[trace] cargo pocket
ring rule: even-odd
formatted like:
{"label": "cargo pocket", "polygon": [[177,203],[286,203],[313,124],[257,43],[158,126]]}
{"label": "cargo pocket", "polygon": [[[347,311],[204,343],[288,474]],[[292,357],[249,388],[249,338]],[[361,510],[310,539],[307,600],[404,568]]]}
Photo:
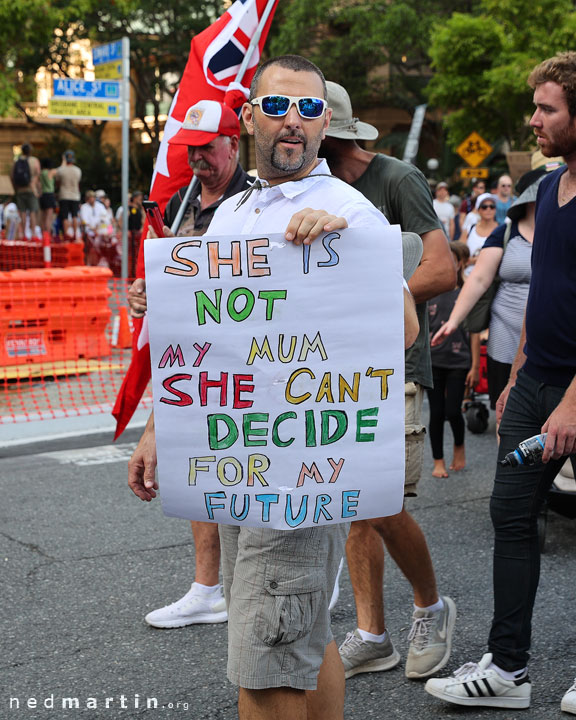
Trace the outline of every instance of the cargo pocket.
{"label": "cargo pocket", "polygon": [[325,581],[324,569],[313,569],[305,568],[299,576],[290,580],[279,579],[273,574],[267,573],[264,586],[265,590],[261,604],[256,626],[256,631],[262,641],[269,646],[292,643],[309,633],[314,624],[323,601],[322,597]]}

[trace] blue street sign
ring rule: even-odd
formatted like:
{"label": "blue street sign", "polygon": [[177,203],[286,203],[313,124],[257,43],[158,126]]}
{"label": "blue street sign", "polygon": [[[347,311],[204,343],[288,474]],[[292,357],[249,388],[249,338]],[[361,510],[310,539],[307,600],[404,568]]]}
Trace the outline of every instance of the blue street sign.
{"label": "blue street sign", "polygon": [[53,98],[59,98],[99,100],[120,99],[120,82],[109,80],[96,80],[92,81],[65,78],[54,79]]}
{"label": "blue street sign", "polygon": [[105,63],[107,63],[122,59],[122,41],[121,40],[98,46],[93,48],[92,53],[93,65],[96,66]]}

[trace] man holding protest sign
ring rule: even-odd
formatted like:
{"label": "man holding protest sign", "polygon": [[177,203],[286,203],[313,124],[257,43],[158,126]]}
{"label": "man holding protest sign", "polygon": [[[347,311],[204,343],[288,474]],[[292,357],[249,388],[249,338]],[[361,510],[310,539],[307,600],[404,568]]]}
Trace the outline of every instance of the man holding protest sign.
{"label": "man holding protest sign", "polygon": [[[328,101],[334,112],[321,149],[335,175],[359,190],[383,212],[389,221],[421,236],[423,244],[422,262],[410,280],[410,288],[416,302],[420,326],[419,338],[406,353],[405,390],[405,439],[406,443],[405,496],[415,496],[421,471],[425,429],[421,422],[424,387],[432,387],[428,326],[427,299],[454,288],[456,280],[454,264],[448,244],[432,205],[432,197],[426,180],[417,167],[388,156],[369,152],[358,145],[357,140],[375,140],[379,134],[376,128],[354,117],[348,92],[339,84],[328,81]],[[435,672],[448,662],[456,610],[452,599],[438,595],[433,565],[424,534],[412,516],[404,509],[394,516],[353,522],[347,544],[347,560],[357,608],[358,629],[348,634],[340,650],[348,678],[358,673],[390,670],[400,662],[400,656],[390,640],[384,620],[383,585],[384,557],[382,541],[413,588],[415,605],[406,670],[407,677],[414,679],[425,677]]]}
{"label": "man holding protest sign", "polygon": [[[347,535],[348,523],[319,525],[290,531],[240,526],[221,526],[222,564],[229,615],[229,645],[228,678],[240,687],[239,713],[240,719],[335,720],[343,717],[344,693],[344,671],[330,629],[328,604]],[[254,134],[259,181],[240,198],[231,198],[218,209],[210,228],[209,235],[272,233],[285,226],[285,240],[306,245],[322,234],[349,227],[376,229],[387,227],[387,220],[361,194],[330,175],[327,164],[318,161],[317,152],[330,120],[324,78],[316,66],[299,56],[286,56],[266,62],[253,78],[249,102],[242,107],[243,118],[249,134]],[[129,486],[145,502],[156,496],[157,485],[154,476],[156,460],[154,427],[152,418],[130,462]],[[404,289],[406,345],[411,344],[418,333],[418,323],[410,294]],[[320,205],[326,209],[312,210]]]}

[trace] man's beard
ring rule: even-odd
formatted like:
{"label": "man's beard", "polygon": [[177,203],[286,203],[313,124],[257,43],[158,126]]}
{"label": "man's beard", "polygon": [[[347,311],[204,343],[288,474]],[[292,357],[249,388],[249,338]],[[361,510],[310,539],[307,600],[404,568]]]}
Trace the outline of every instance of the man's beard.
{"label": "man's beard", "polygon": [[549,136],[545,136],[548,142],[548,146],[540,146],[541,152],[545,157],[568,156],[576,153],[576,129],[573,127],[569,127],[558,132],[555,138],[550,138]]}
{"label": "man's beard", "polygon": [[295,145],[295,150],[297,146],[301,151],[300,156],[292,159],[292,152],[287,152],[283,157],[278,147],[278,143],[284,138],[279,138],[273,147],[271,158],[271,164],[273,168],[287,173],[296,172],[302,168],[306,163],[307,158],[306,154],[307,146],[305,136],[297,133],[291,133],[285,136],[296,137],[301,141],[302,145]]}

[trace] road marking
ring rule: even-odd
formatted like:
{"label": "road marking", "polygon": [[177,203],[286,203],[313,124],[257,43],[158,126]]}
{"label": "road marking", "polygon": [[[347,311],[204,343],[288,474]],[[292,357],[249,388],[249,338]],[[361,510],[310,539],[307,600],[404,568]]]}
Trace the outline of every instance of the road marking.
{"label": "road marking", "polygon": [[86,466],[128,461],[136,447],[137,443],[120,444],[108,445],[90,448],[73,449],[40,453],[36,456],[53,459],[62,464],[72,464],[80,466]]}

